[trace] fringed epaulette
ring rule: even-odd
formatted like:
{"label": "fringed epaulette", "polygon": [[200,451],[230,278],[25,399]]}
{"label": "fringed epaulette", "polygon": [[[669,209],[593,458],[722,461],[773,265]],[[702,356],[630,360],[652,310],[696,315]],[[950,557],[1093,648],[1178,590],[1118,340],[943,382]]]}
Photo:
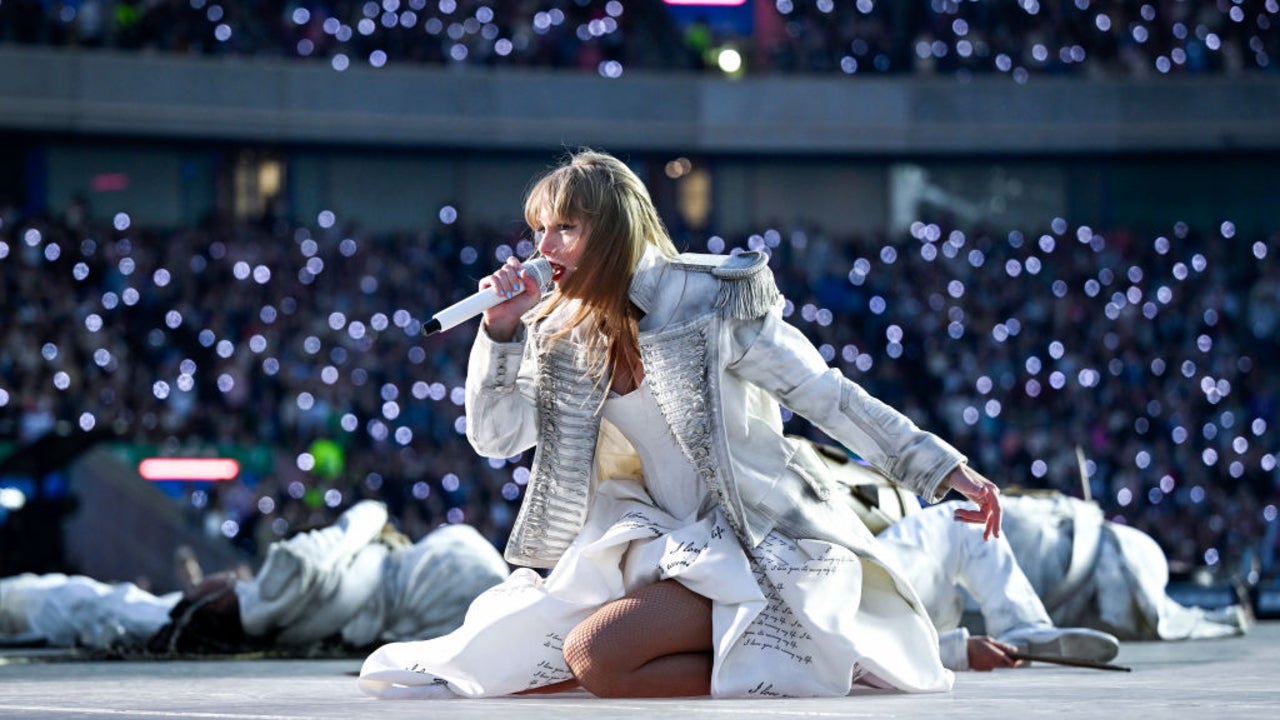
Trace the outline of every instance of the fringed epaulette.
{"label": "fringed epaulette", "polygon": [[759,317],[767,313],[781,298],[772,273],[768,267],[769,256],[760,251],[748,251],[731,255],[683,254],[674,263],[685,270],[710,273],[721,281],[714,304],[725,316],[738,319],[745,319]]}

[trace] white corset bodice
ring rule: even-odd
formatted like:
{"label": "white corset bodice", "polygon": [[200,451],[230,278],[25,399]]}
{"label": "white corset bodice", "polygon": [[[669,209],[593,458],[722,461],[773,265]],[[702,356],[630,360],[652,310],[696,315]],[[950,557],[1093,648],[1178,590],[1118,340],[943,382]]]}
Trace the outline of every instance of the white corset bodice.
{"label": "white corset bodice", "polygon": [[604,417],[619,429],[636,450],[642,464],[646,489],[656,505],[676,517],[689,518],[699,515],[714,504],[704,482],[678,446],[646,382],[642,382],[636,389],[624,396],[611,392],[604,406]]}

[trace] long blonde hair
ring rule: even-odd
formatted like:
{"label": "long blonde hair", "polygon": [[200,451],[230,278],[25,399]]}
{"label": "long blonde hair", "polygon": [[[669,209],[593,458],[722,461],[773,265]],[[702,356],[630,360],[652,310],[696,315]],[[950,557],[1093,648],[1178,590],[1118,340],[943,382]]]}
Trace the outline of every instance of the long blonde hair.
{"label": "long blonde hair", "polygon": [[535,183],[526,197],[524,211],[527,224],[537,231],[547,214],[552,221],[571,221],[583,224],[586,243],[576,269],[566,277],[536,317],[545,318],[572,298],[581,302],[567,323],[551,337],[556,341],[590,320],[597,332],[585,333],[589,375],[598,383],[616,371],[626,349],[638,347],[637,311],[630,301],[628,292],[632,275],[647,246],[652,246],[670,258],[677,252],[642,181],[625,163],[604,152],[581,148]]}

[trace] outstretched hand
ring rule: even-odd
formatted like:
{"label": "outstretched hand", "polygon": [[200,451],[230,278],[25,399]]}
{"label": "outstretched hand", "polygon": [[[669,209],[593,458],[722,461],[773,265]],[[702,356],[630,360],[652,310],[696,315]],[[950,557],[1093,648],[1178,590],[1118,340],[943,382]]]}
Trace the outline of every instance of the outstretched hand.
{"label": "outstretched hand", "polygon": [[984,525],[984,540],[1000,536],[1002,513],[998,487],[991,481],[964,464],[960,464],[947,475],[945,482],[947,486],[955,490],[977,505],[976,509],[963,508],[955,511],[954,520]]}

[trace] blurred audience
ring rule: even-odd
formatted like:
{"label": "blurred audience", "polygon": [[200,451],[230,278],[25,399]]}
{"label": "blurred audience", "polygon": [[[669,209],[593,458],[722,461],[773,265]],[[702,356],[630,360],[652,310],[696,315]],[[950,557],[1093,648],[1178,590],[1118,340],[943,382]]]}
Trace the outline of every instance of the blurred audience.
{"label": "blurred audience", "polygon": [[658,0],[99,0],[4,0],[0,5],[0,42],[188,54],[278,56],[324,59],[339,71],[361,64],[414,63],[457,66],[516,66],[578,69],[617,78],[623,71],[720,70],[713,53],[725,47],[741,52],[745,73],[946,74],[1007,73],[1020,82],[1035,74],[1122,76],[1222,74],[1275,70],[1280,57],[1280,0],[1057,0],[919,0],[910,3],[866,0],[757,0],[737,8],[709,8],[706,15],[680,21]]}
{"label": "blurred audience", "polygon": [[[1115,521],[1132,525],[1156,537],[1176,567],[1221,565],[1245,576],[1259,568],[1274,569],[1277,487],[1276,401],[1280,396],[1280,378],[1266,369],[1277,345],[1267,320],[1278,305],[1280,233],[1264,238],[1241,238],[1229,221],[1205,233],[1178,222],[1167,234],[1071,227],[1060,218],[1036,233],[957,230],[918,221],[906,237],[814,241],[803,233],[762,235],[755,244],[778,243],[774,259],[804,330],[826,345],[829,357],[882,398],[950,438],[982,466],[1000,467],[999,482],[1092,495]],[[817,263],[804,259],[820,249]]]}
{"label": "blurred audience", "polygon": [[[468,522],[500,547],[518,508],[530,458],[478,459],[463,438],[462,386],[473,326],[423,339],[418,330],[426,314],[474,291],[476,280],[512,252],[527,255],[532,246],[518,230],[445,224],[414,234],[373,236],[324,214],[313,227],[277,221],[161,231],[135,227],[123,212],[104,228],[86,221],[82,212],[31,218],[0,207],[0,304],[8,309],[0,334],[0,442],[26,443],[52,430],[113,430],[120,442],[160,455],[235,455],[243,466],[235,482],[186,484],[178,491],[194,522],[228,537],[252,557],[298,529],[326,524],[360,499],[381,499],[404,533],[416,540],[441,523]],[[922,220],[905,232],[876,237],[836,237],[811,227],[776,229],[729,240],[714,235],[677,239],[689,251],[766,250],[785,296],[789,319],[815,340],[830,362],[881,398],[952,441],[1002,484],[1055,488],[1077,497],[1088,491],[1111,519],[1150,533],[1176,566],[1207,566],[1231,575],[1272,571],[1277,541],[1277,411],[1280,377],[1269,371],[1280,313],[1280,234],[1245,238],[1228,222],[1211,229],[1177,225],[1164,232],[1090,229],[1055,218],[1049,227],[1024,232],[958,228]],[[788,417],[789,431],[820,438],[800,420]]]}

